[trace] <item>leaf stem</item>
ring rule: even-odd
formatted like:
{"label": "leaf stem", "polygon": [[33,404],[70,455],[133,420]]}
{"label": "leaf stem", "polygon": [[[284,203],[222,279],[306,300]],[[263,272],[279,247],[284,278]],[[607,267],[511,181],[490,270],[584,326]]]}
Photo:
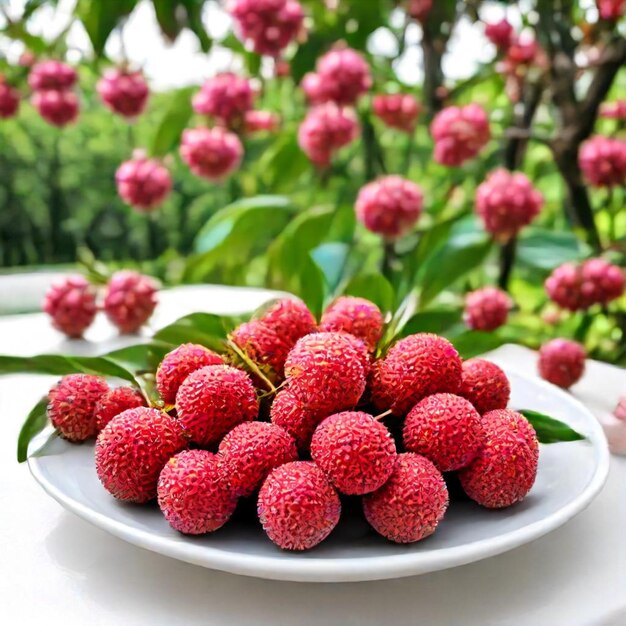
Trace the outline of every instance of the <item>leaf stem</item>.
{"label": "leaf stem", "polygon": [[226,341],[227,346],[240,358],[249,369],[267,385],[270,393],[276,393],[277,389],[275,386],[260,369],[256,363],[229,338]]}

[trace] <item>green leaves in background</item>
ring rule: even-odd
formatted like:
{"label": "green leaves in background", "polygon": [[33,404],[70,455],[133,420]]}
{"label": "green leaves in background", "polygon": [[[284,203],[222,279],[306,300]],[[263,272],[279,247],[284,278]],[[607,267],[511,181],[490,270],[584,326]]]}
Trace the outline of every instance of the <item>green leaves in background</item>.
{"label": "green leaves in background", "polygon": [[536,431],[539,442],[546,444],[561,442],[584,440],[585,436],[579,433],[566,424],[560,421],[539,412],[524,409],[518,411],[526,417]]}
{"label": "green leaves in background", "polygon": [[517,251],[517,259],[520,264],[532,269],[548,272],[565,262],[572,261],[580,261],[591,254],[591,249],[572,232],[550,230],[534,227],[530,227],[524,230],[518,242]]}
{"label": "green leaves in background", "polygon": [[373,302],[384,312],[390,312],[394,310],[395,306],[395,295],[394,290],[390,283],[382,274],[365,273],[358,275],[351,279],[344,290],[344,294],[366,298]]}
{"label": "green leaves in background", "polygon": [[94,50],[97,57],[102,56],[108,38],[114,28],[120,24],[121,20],[130,14],[137,3],[137,0],[108,0],[105,2],[93,2],[90,0],[78,0],[76,8],[76,13],[83,25],[88,35]]}
{"label": "green leaves in background", "polygon": [[417,333],[427,333],[444,334],[447,330],[456,325],[461,323],[461,310],[430,310],[421,312],[412,316],[402,328],[401,336],[406,336]]}
{"label": "green leaves in background", "polygon": [[18,436],[17,453],[17,459],[20,464],[27,460],[28,452],[28,447],[32,439],[44,429],[47,423],[47,408],[48,400],[45,396],[35,405],[28,415],[22,427]]}
{"label": "green leaves in background", "polygon": [[156,156],[163,156],[173,150],[178,144],[183,131],[189,123],[193,112],[191,101],[193,93],[197,90],[195,87],[188,87],[172,92],[169,103],[165,106],[165,110],[153,136],[150,148],[151,155]]}
{"label": "green leaves in background", "polygon": [[156,332],[154,336],[155,340],[172,345],[178,345],[189,342],[200,344],[219,352],[224,351],[224,343],[228,334],[237,324],[236,319],[205,313],[194,313],[181,318]]}

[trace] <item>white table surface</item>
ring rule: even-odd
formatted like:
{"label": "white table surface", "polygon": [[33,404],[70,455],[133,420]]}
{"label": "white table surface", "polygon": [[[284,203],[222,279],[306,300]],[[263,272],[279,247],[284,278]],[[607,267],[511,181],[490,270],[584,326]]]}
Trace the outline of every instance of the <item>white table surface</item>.
{"label": "white table surface", "polygon": [[[104,624],[166,626],[187,624],[270,625],[366,625],[373,624],[561,626],[594,625],[626,626],[626,457],[613,457],[607,486],[586,511],[550,535],[508,553],[484,561],[443,572],[390,581],[342,584],[307,584],[266,581],[215,572],[166,558],[130,545],[69,514],[43,492],[30,476],[26,465],[17,465],[14,446],[23,418],[36,399],[53,383],[54,377],[0,377],[0,414],[5,428],[0,439],[0,616],[3,624]],[[88,333],[88,342],[68,342],[51,329],[41,314],[0,318],[0,353],[29,354],[59,351],[91,354],[106,351],[123,343],[103,320]],[[261,292],[204,287],[179,289],[163,293],[156,327],[193,310],[230,312],[256,306],[266,296]],[[584,378],[573,392],[595,412],[610,411],[626,388],[626,371],[590,361]],[[531,351],[507,345],[494,353],[494,359],[534,376],[536,356]],[[244,304],[233,308],[233,300],[247,299]]]}

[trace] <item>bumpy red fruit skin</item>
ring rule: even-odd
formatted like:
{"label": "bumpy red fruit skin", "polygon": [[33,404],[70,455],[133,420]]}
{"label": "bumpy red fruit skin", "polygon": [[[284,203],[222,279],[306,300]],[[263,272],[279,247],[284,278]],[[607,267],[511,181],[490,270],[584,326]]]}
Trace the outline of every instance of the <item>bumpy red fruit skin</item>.
{"label": "bumpy red fruit skin", "polygon": [[97,430],[95,410],[98,401],[108,389],[108,385],[103,378],[84,374],[73,374],[64,377],[50,390],[48,396],[49,401],[47,412],[53,426],[58,429],[63,437],[70,441],[77,442],[85,440],[96,435]]}
{"label": "bumpy red fruit skin", "polygon": [[370,231],[389,239],[394,239],[402,236],[411,230],[422,213],[423,205],[423,194],[421,188],[413,182],[396,175],[391,175],[369,183],[360,189],[355,205],[356,218]]}
{"label": "bumpy red fruit skin", "polygon": [[583,375],[585,368],[586,351],[582,345],[574,341],[558,338],[547,342],[541,348],[539,352],[538,368],[542,378],[562,388],[567,389],[577,382]]}
{"label": "bumpy red fruit skin", "polygon": [[542,194],[533,187],[529,179],[523,174],[519,172],[512,173],[501,168],[495,170],[488,175],[484,182],[479,185],[476,191],[475,200],[476,212],[483,222],[486,231],[493,235],[496,240],[506,242],[514,236],[525,226],[531,223],[539,214],[544,202]]}
{"label": "bumpy red fruit skin", "polygon": [[420,401],[408,414],[404,423],[403,436],[405,450],[421,454],[430,460],[441,472],[454,471],[468,465],[476,456],[483,443],[484,435],[480,415],[468,400],[454,394],[442,393],[429,396]]}
{"label": "bumpy red fruit skin", "polygon": [[341,510],[341,505],[338,495],[320,468],[312,462],[296,461],[281,466],[270,473],[260,490],[258,501],[258,515],[262,525],[270,540],[284,550],[304,550],[312,548],[327,537],[339,521]]}
{"label": "bumpy red fruit skin", "polygon": [[135,118],[143,112],[147,103],[149,95],[149,88],[141,72],[117,68],[107,70],[97,85],[97,91],[104,104],[113,112],[127,118]]}
{"label": "bumpy red fruit skin", "polygon": [[122,386],[107,390],[100,398],[95,408],[95,414],[97,429],[99,431],[103,429],[113,418],[122,412],[129,409],[139,407],[146,406],[146,401],[142,394],[136,389],[131,387]]}
{"label": "bumpy red fruit skin", "polygon": [[121,163],[116,172],[115,177],[118,193],[123,200],[141,213],[146,213],[150,212],[162,203],[172,190],[172,181],[169,171],[159,160],[146,158],[143,154]]}
{"label": "bumpy red fruit skin", "polygon": [[193,442],[202,445],[210,445],[218,441],[235,426],[243,422],[255,419],[258,414],[258,403],[251,379],[245,372],[226,365],[211,365],[192,372],[179,387],[176,397],[176,407],[178,418]]}
{"label": "bumpy red fruit skin", "polygon": [[513,41],[514,30],[512,25],[504,18],[498,22],[488,23],[485,26],[485,36],[501,51],[505,50],[510,46]]}
{"label": "bumpy red fruit skin", "polygon": [[327,418],[317,427],[311,442],[311,456],[330,481],[339,491],[348,495],[362,495],[376,490],[384,484],[393,471],[397,457],[395,444],[391,435],[385,426],[366,413],[354,411],[336,414]]}
{"label": "bumpy red fruit skin", "polygon": [[176,419],[156,409],[142,407],[127,410],[113,418],[98,435],[95,451],[95,463],[98,476],[105,489],[115,497],[123,501],[141,503],[154,499],[157,494],[157,484],[160,472],[171,457],[186,447],[187,443],[180,424]]}
{"label": "bumpy red fruit skin", "polygon": [[312,436],[317,426],[328,414],[322,411],[317,411],[306,407],[302,400],[297,397],[289,388],[280,391],[276,396],[271,407],[271,422],[285,429],[294,439],[299,450],[308,450]]}
{"label": "bumpy red fruit skin", "polygon": [[195,113],[211,116],[227,127],[240,126],[246,112],[252,109],[254,97],[254,93],[250,82],[245,78],[230,72],[224,72],[216,75],[205,82],[198,93],[193,98],[192,103]]}
{"label": "bumpy red fruit skin", "polygon": [[271,132],[275,132],[279,130],[281,120],[280,116],[270,111],[256,110],[246,111],[244,118],[244,122],[243,124],[245,132],[250,134],[264,131]]}
{"label": "bumpy red fruit skin", "polygon": [[314,332],[317,328],[315,318],[304,302],[295,298],[284,298],[273,303],[262,313],[261,318],[265,325],[271,328],[280,336],[284,338],[293,346],[297,340],[304,336]]}
{"label": "bumpy red fruit skin", "polygon": [[579,153],[579,162],[581,170],[589,182],[595,187],[612,187],[626,184],[626,141],[619,139],[597,135],[585,142],[582,146]]}
{"label": "bumpy red fruit skin", "polygon": [[243,146],[237,135],[221,127],[199,128],[188,129],[183,132],[180,147],[181,156],[195,175],[211,181],[218,181],[228,176],[239,167],[243,156]]}
{"label": "bumpy red fruit skin", "polygon": [[325,167],[329,165],[335,153],[340,149],[355,140],[359,132],[359,126],[354,113],[351,109],[341,108],[334,103],[328,102],[314,107],[308,112],[298,131],[298,145],[312,162],[321,167]]}
{"label": "bumpy red fruit skin", "polygon": [[31,100],[34,107],[36,108],[43,119],[50,124],[59,127],[63,127],[77,120],[79,112],[79,100],[75,93],[67,91],[46,90],[48,91],[36,91],[33,95]]}
{"label": "bumpy red fruit skin", "polygon": [[485,442],[477,458],[467,467],[461,470],[458,475],[462,486],[466,494],[480,505],[489,508],[501,508],[509,506],[523,499],[533,486],[536,476],[539,452],[538,441],[534,430],[528,421],[520,414],[511,410],[506,409],[488,412],[483,416],[482,421],[485,432]]}
{"label": "bumpy red fruit skin", "polygon": [[288,388],[309,410],[330,413],[354,407],[365,390],[369,359],[365,343],[346,333],[332,332],[334,333],[316,333],[300,338],[289,354],[285,363],[285,375],[289,379]]}
{"label": "bumpy red fruit skin", "polygon": [[376,116],[380,118],[388,127],[397,129],[406,132],[412,132],[415,127],[417,119],[422,107],[412,94],[379,94],[374,97],[373,102],[373,110]]}
{"label": "bumpy red fruit skin", "polygon": [[221,475],[233,494],[237,496],[249,496],[257,489],[273,469],[289,462],[297,460],[298,456],[295,442],[292,436],[284,429],[274,424],[254,421],[238,425],[225,436],[219,447]]}
{"label": "bumpy red fruit skin", "polygon": [[623,121],[626,120],[626,99],[625,99],[603,103],[600,108],[600,117],[607,119],[611,119]]}
{"label": "bumpy red fruit skin", "polygon": [[259,365],[268,365],[281,378],[285,360],[293,344],[289,343],[260,320],[252,320],[238,326],[232,333],[230,338],[249,358]]}
{"label": "bumpy red fruit skin", "polygon": [[616,21],[626,13],[626,0],[596,0],[596,4],[601,18],[605,20]]}
{"label": "bumpy red fruit skin", "polygon": [[463,362],[462,382],[459,394],[473,404],[480,415],[493,410],[506,408],[510,398],[510,384],[506,375],[502,369],[494,363],[480,358],[474,358]]}
{"label": "bumpy red fruit skin", "polygon": [[146,323],[151,316],[157,304],[157,284],[153,279],[133,271],[122,270],[113,274],[107,286],[104,296],[103,308],[109,320],[123,333],[133,333]]}
{"label": "bumpy red fruit skin", "polygon": [[466,294],[465,302],[464,319],[467,326],[473,330],[492,331],[505,324],[512,304],[510,297],[503,291],[494,287],[485,287]]}
{"label": "bumpy red fruit skin", "polygon": [[490,129],[487,115],[482,107],[476,104],[470,104],[463,107],[450,106],[444,109],[436,115],[430,127],[431,133],[435,142],[434,157],[438,163],[448,166],[458,166],[477,155],[490,139]]}
{"label": "bumpy red fruit skin", "polygon": [[405,415],[418,402],[423,398],[434,393],[457,393],[460,387],[462,367],[461,360],[454,346],[446,339],[433,334],[421,333],[403,338],[392,347],[378,369],[378,374],[373,382],[379,385],[379,389],[373,389],[372,397],[376,402],[391,401],[391,405],[377,404],[377,408],[384,410],[391,409],[395,415]]}
{"label": "bumpy red fruit skin", "polygon": [[227,484],[221,479],[219,468],[219,456],[204,450],[184,450],[171,458],[163,468],[158,479],[157,493],[159,506],[169,524],[181,533],[196,535],[215,531],[227,522],[236,508],[237,499],[230,491]]}
{"label": "bumpy red fruit skin", "polygon": [[70,66],[62,62],[55,60],[46,60],[38,63],[33,66],[28,77],[28,84],[34,91],[51,90],[66,90],[72,87],[75,83],[77,79],[76,71]]}
{"label": "bumpy red fruit skin", "polygon": [[348,296],[343,296],[334,301],[324,312],[320,324],[320,330],[326,332],[342,331],[351,334],[365,342],[370,352],[374,351],[382,335],[384,327],[384,320],[380,309],[372,302],[363,298]]}
{"label": "bumpy red fruit skin", "polygon": [[74,338],[81,337],[83,333],[92,323],[97,312],[95,288],[83,277],[79,275],[74,275],[53,283],[47,292],[43,304],[43,310],[51,317],[53,326],[68,336]]}
{"label": "bumpy red fruit skin", "polygon": [[175,404],[176,394],[180,386],[189,374],[206,366],[223,364],[224,362],[221,356],[201,345],[186,342],[165,355],[156,372],[156,385],[160,396],[166,404]]}
{"label": "bumpy red fruit skin", "polygon": [[7,119],[15,116],[18,110],[20,102],[20,95],[17,89],[4,82],[4,78],[0,74],[0,119]]}
{"label": "bumpy red fruit skin", "polygon": [[425,457],[412,453],[405,453],[398,456],[394,471],[388,481],[379,489],[363,498],[363,507],[366,519],[373,528],[384,537],[396,543],[410,543],[418,541],[432,534],[445,514],[449,502],[447,489],[442,476],[435,466]]}

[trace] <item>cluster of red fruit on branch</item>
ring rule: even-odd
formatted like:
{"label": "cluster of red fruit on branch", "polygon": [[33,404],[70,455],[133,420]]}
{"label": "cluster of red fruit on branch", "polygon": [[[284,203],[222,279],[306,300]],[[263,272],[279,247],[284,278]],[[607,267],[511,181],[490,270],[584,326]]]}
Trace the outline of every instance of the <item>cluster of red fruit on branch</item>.
{"label": "cluster of red fruit on branch", "polygon": [[157,304],[158,287],[156,281],[149,277],[130,270],[124,270],[113,273],[102,293],[82,275],[74,275],[60,279],[52,284],[45,295],[42,308],[50,317],[54,328],[71,338],[80,338],[94,321],[98,311],[103,311],[110,322],[124,334],[135,333],[149,320]]}
{"label": "cluster of red fruit on branch", "polygon": [[450,501],[446,481],[454,472],[468,497],[486,508],[506,508],[525,498],[536,477],[539,448],[535,431],[522,415],[507,408],[511,389],[506,375],[496,364],[479,358],[463,362],[451,342],[432,334],[409,335],[380,352],[385,317],[375,304],[362,298],[341,297],[327,308],[318,323],[301,300],[287,299],[274,302],[232,332],[221,355],[200,345],[184,344],[167,353],[156,371],[156,386],[162,400],[152,405],[133,387],[110,388],[103,378],[81,374],[65,376],[50,392],[48,414],[53,425],[71,442],[96,437],[95,466],[103,487],[122,502],[145,503],[156,499],[167,522],[182,534],[206,534],[217,530],[229,521],[242,498],[256,498],[258,520],[271,541],[285,550],[309,550],[331,534],[342,515],[342,498],[353,495],[361,499],[363,515],[375,532],[397,543],[414,543],[432,534],[443,520]]}

